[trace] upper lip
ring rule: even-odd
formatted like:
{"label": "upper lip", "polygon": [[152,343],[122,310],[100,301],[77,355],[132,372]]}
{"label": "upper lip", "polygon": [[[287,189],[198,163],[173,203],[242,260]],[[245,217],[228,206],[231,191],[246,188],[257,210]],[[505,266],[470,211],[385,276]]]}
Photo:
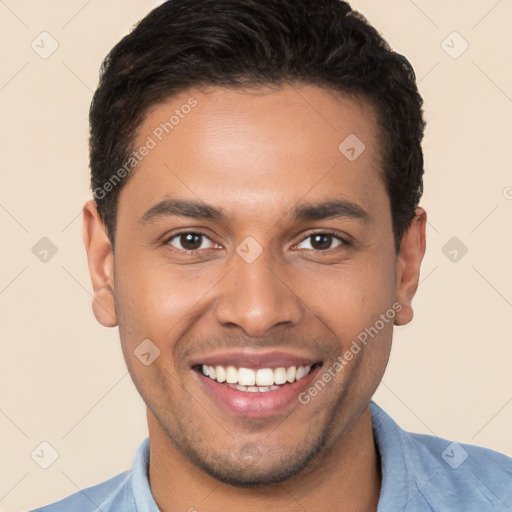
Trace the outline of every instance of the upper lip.
{"label": "upper lip", "polygon": [[202,357],[198,357],[191,360],[191,366],[203,365],[212,366],[232,366],[236,368],[249,368],[253,369],[264,368],[271,368],[273,369],[281,367],[300,366],[312,365],[321,361],[311,356],[296,354],[292,354],[278,351],[262,352],[236,351],[238,352],[229,352],[209,355]]}

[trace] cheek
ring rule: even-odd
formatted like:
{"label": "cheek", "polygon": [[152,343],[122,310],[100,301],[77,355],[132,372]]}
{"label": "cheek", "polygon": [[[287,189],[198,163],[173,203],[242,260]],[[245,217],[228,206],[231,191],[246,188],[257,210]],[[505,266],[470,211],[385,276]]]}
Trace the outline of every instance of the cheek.
{"label": "cheek", "polygon": [[189,287],[183,278],[171,273],[162,265],[128,265],[124,268],[120,265],[123,269],[116,286],[116,308],[119,321],[121,343],[124,357],[134,383],[146,403],[158,403],[162,396],[171,401],[179,399],[175,393],[170,393],[170,389],[178,379],[180,361],[177,355],[176,341],[187,328],[187,318],[197,300],[197,279]]}
{"label": "cheek", "polygon": [[125,342],[130,346],[147,338],[155,341],[162,351],[172,353],[175,340],[179,338],[192,323],[203,314],[208,303],[209,293],[213,293],[216,284],[222,276],[213,266],[209,269],[196,267],[192,268],[172,266],[166,263],[152,262],[149,257],[147,263],[135,265],[129,262],[123,267],[121,259],[119,266],[123,271],[116,283],[116,304],[118,319],[123,327],[126,335]]}
{"label": "cheek", "polygon": [[290,277],[294,289],[311,312],[329,328],[333,330],[342,341],[349,336],[355,336],[361,331],[375,322],[381,313],[385,313],[392,305],[395,299],[395,277],[394,266],[375,257],[372,261],[335,267],[314,268],[309,274],[302,269],[294,278]]}

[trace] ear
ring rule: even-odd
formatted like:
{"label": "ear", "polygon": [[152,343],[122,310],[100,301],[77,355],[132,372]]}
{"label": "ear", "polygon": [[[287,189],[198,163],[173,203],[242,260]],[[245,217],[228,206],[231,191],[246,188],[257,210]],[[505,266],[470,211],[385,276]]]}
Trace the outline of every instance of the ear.
{"label": "ear", "polygon": [[89,271],[93,287],[94,297],[92,306],[94,314],[99,323],[107,327],[115,327],[117,324],[115,309],[114,290],[114,260],[113,253],[110,241],[108,237],[107,230],[97,210],[94,200],[88,200],[83,207],[83,236],[87,254]]}
{"label": "ear", "polygon": [[400,252],[397,259],[397,291],[396,299],[402,305],[402,309],[398,311],[395,317],[395,325],[404,325],[410,322],[413,317],[412,300],[417,290],[421,263],[425,254],[426,244],[426,239],[425,235],[427,215],[423,208],[416,208],[415,215],[403,236],[401,243]]}

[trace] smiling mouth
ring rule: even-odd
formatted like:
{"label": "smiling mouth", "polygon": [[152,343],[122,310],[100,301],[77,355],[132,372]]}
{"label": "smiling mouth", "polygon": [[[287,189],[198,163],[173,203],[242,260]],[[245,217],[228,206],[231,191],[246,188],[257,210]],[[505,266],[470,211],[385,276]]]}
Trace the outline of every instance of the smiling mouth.
{"label": "smiling mouth", "polygon": [[202,364],[195,365],[194,369],[203,375],[220,384],[224,384],[239,391],[251,393],[260,393],[279,390],[284,387],[299,381],[308,375],[312,369],[322,365],[322,361],[308,365],[292,366],[273,368],[261,368],[253,369],[244,367],[226,366],[219,365],[213,366]]}

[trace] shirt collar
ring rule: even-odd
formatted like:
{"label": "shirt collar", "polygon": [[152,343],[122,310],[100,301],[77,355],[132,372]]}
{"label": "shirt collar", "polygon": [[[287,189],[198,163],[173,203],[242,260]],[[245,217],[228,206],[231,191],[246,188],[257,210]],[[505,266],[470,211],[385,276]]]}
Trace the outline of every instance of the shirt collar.
{"label": "shirt collar", "polygon": [[149,464],[150,446],[149,437],[146,437],[138,448],[133,461],[131,469],[131,481],[132,491],[137,511],[144,512],[160,512],[155,501],[150,488],[149,479]]}
{"label": "shirt collar", "polygon": [[395,421],[373,401],[370,404],[373,431],[377,452],[380,456],[382,477],[380,497],[377,512],[383,512],[409,510],[411,506],[416,510],[431,510],[425,499],[424,491],[439,472],[437,464],[432,463],[430,454],[415,443],[410,433],[401,429]]}

